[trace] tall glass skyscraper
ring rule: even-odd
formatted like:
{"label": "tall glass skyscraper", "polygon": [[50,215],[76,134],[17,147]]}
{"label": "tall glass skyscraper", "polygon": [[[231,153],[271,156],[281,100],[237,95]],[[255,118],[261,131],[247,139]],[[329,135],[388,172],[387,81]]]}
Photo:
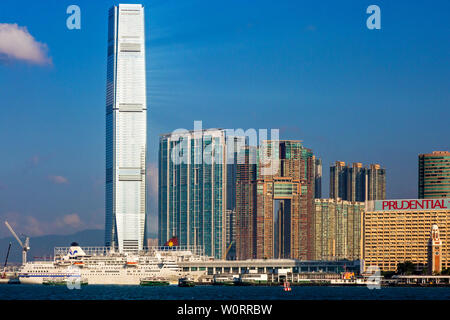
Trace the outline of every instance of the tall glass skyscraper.
{"label": "tall glass skyscraper", "polygon": [[225,130],[212,130],[194,131],[168,134],[160,136],[159,159],[159,207],[158,232],[159,244],[162,245],[173,236],[177,236],[179,245],[201,247],[205,255],[222,258],[226,249],[226,228],[227,190],[231,190],[227,183],[227,166],[226,157],[227,151]]}
{"label": "tall glass skyscraper", "polygon": [[106,100],[106,198],[105,245],[117,247],[120,252],[135,251],[143,248],[145,232],[146,208],[146,101],[144,10],[141,4],[121,4],[112,7],[109,11]]}
{"label": "tall glass skyscraper", "polygon": [[450,151],[433,151],[432,153],[426,154],[420,154],[418,158],[419,162],[418,179],[419,177],[418,186],[418,195],[420,199],[435,198],[446,198],[450,197]]}

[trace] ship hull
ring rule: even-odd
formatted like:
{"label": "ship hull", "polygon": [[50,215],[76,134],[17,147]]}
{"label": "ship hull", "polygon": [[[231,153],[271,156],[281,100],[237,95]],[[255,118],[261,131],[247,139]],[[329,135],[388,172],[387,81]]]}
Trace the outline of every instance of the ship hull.
{"label": "ship hull", "polygon": [[[140,285],[142,280],[148,277],[153,275],[147,274],[144,276],[135,275],[137,276],[123,275],[100,276],[92,275],[88,273],[82,273],[80,277],[90,285]],[[19,280],[21,284],[44,284],[45,281],[57,281],[61,280],[61,277],[55,276],[56,277],[42,276],[37,275],[35,276],[19,276]],[[163,276],[159,273],[158,276],[172,282],[176,281],[181,275],[177,274],[168,274]],[[76,284],[78,279],[74,278],[70,283]]]}
{"label": "ship hull", "polygon": [[178,264],[179,260],[184,260],[194,257],[190,250],[178,250],[162,251],[156,250],[148,251],[143,254],[131,254],[109,253],[102,247],[82,248],[78,246],[73,246],[69,248],[55,248],[55,261],[35,261],[26,263],[19,272],[20,283],[27,284],[62,283],[66,282],[69,287],[85,282],[90,285],[140,285],[142,280],[150,280],[154,279],[176,284],[179,278],[186,277],[198,278],[206,273],[206,271],[188,271],[184,272]]}
{"label": "ship hull", "polygon": [[21,284],[43,284],[43,282],[44,278],[42,277],[19,277],[19,280]]}

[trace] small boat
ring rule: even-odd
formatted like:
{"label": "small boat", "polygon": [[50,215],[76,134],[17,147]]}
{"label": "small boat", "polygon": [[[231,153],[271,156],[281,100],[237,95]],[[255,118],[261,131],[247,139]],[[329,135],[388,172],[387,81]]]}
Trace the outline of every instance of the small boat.
{"label": "small boat", "polygon": [[233,285],[238,286],[247,286],[251,285],[251,283],[244,281],[240,278],[234,278],[233,281]]}
{"label": "small boat", "polygon": [[214,279],[212,283],[212,285],[219,285],[228,286],[232,286],[234,285],[234,281],[225,280],[221,281],[222,280],[216,280]]}
{"label": "small boat", "polygon": [[140,281],[140,285],[143,286],[167,286],[170,284],[169,281],[166,281],[158,279],[143,279]]}
{"label": "small boat", "polygon": [[290,283],[287,281],[285,281],[283,285],[283,290],[287,292],[290,291],[291,291]]}
{"label": "small boat", "polygon": [[195,286],[194,281],[188,278],[180,278],[178,281],[178,286],[181,287],[193,287]]}

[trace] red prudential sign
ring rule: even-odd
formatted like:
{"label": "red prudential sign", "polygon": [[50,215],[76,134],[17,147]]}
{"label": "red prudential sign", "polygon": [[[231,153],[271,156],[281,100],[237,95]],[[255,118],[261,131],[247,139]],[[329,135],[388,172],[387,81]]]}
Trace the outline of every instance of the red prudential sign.
{"label": "red prudential sign", "polygon": [[396,211],[403,210],[401,211],[410,210],[450,210],[450,198],[441,198],[437,199],[418,199],[396,200],[380,200],[374,201],[373,211]]}

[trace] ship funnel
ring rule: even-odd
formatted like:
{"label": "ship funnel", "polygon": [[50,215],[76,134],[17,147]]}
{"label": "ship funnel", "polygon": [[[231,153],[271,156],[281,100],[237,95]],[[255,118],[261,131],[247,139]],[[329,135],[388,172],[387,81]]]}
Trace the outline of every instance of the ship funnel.
{"label": "ship funnel", "polygon": [[[78,247],[78,244],[74,243],[71,244],[73,245],[70,248],[67,256],[70,258],[72,258],[80,256],[84,256],[86,255],[85,253],[79,245]],[[72,244],[76,244],[77,245],[74,245]]]}

